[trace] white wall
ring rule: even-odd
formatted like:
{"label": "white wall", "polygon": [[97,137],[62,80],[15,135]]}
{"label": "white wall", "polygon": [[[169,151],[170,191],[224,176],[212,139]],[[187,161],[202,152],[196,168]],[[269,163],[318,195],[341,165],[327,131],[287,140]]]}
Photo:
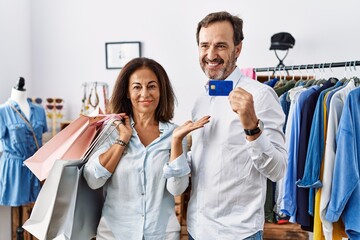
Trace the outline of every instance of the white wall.
{"label": "white wall", "polygon": [[0,0],[0,77],[0,103],[6,101],[10,96],[11,88],[15,86],[20,76],[25,77],[25,87],[28,91],[32,89],[31,66],[31,36],[30,13],[30,1],[19,0],[15,1],[7,0]]}
{"label": "white wall", "polygon": [[[179,103],[176,112],[175,122],[181,123],[190,117],[190,110],[195,97],[202,90],[205,78],[199,67],[195,37],[196,25],[208,12],[226,10],[243,18],[245,39],[242,53],[238,61],[239,67],[261,67],[276,66],[278,62],[273,51],[269,51],[271,35],[281,31],[289,31],[297,41],[284,62],[289,65],[360,60],[360,36],[358,16],[360,7],[360,2],[355,0],[330,1],[322,0],[313,1],[309,0],[298,1],[292,0],[222,0],[172,1],[160,0],[144,1],[104,0],[79,0],[75,1],[65,0],[33,0],[28,10],[19,18],[14,17],[19,5],[27,5],[28,1],[22,0],[22,4],[9,1],[6,5],[1,3],[0,16],[4,13],[6,22],[0,21],[1,32],[11,26],[14,33],[0,37],[0,49],[6,52],[0,54],[1,69],[0,74],[1,82],[13,80],[21,71],[29,75],[30,70],[24,68],[31,66],[31,75],[26,76],[31,80],[31,96],[46,97],[61,97],[65,99],[66,112],[69,119],[76,117],[80,111],[82,94],[81,83],[88,81],[99,81],[108,83],[111,89],[120,70],[106,70],[105,65],[105,42],[130,41],[141,41],[143,56],[152,58],[158,61],[164,66],[173,82]],[[26,53],[31,52],[31,60],[25,63],[18,60],[19,45],[24,45],[25,60],[29,58]],[[2,102],[11,87],[12,82],[6,85],[1,84],[0,95]],[[340,79],[344,74],[344,69],[332,69]],[[23,26],[28,20],[29,13],[31,17],[31,26]],[[19,35],[26,35],[25,40],[19,44]],[[26,48],[31,41],[30,49]]]}

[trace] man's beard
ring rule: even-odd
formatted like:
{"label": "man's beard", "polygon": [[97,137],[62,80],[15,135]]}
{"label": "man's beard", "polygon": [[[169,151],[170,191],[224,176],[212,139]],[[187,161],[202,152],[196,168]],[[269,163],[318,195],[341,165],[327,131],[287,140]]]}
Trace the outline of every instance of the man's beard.
{"label": "man's beard", "polygon": [[[201,61],[201,67],[206,76],[210,79],[219,80],[224,80],[231,74],[234,69],[236,65],[236,58],[234,57],[235,53],[232,53],[230,57],[231,60],[225,65],[222,65],[221,69],[217,70],[212,70],[206,67],[209,61],[205,59]],[[217,62],[223,64],[224,64],[224,61],[222,59],[218,59]]]}

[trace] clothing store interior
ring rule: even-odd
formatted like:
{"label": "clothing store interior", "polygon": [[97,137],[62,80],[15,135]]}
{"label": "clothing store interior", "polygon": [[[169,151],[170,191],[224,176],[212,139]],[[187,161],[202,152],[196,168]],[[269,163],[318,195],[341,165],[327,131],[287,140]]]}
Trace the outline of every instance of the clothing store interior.
{"label": "clothing store interior", "polygon": [[[243,19],[244,40],[236,64],[243,74],[272,88],[276,94],[285,116],[283,131],[287,153],[287,167],[283,178],[275,183],[268,179],[264,209],[263,239],[350,239],[349,233],[360,238],[360,165],[359,112],[355,104],[360,104],[360,35],[358,18],[360,2],[355,0],[331,1],[310,1],[262,0],[258,1],[200,0],[191,2],[158,0],[154,1],[27,1],[0,1],[0,29],[2,33],[0,40],[0,142],[0,239],[50,239],[36,235],[36,210],[55,200],[42,192],[52,171],[39,174],[41,162],[35,154],[54,154],[60,159],[79,159],[84,155],[66,157],[58,152],[60,147],[71,148],[65,144],[72,136],[58,135],[67,127],[106,113],[116,79],[124,65],[133,58],[142,57],[154,59],[162,65],[168,74],[177,100],[172,121],[179,126],[191,118],[193,105],[197,97],[202,94],[208,81],[199,64],[196,28],[199,21],[210,12],[226,11]],[[174,197],[174,211],[181,227],[180,240],[188,239],[186,220],[187,208],[191,189],[187,188],[182,194]],[[302,92],[321,89],[315,98],[300,98]],[[77,137],[81,136],[85,122],[78,126]],[[40,149],[47,145],[47,152]]]}

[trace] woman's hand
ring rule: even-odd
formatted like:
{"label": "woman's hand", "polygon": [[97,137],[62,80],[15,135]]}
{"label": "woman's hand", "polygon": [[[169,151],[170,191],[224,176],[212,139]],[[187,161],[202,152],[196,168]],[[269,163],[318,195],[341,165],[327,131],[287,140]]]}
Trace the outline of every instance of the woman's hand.
{"label": "woman's hand", "polygon": [[178,127],[174,130],[172,135],[174,140],[182,140],[186,135],[195,130],[201,128],[210,121],[210,116],[205,116],[200,119],[194,122],[190,121],[190,120],[185,122],[183,125]]}
{"label": "woman's hand", "polygon": [[[121,116],[122,120],[121,122],[120,120],[118,125],[117,128],[119,132],[119,138],[123,141],[127,143],[129,142],[132,135],[132,128],[130,122],[130,118],[124,113],[120,113],[119,116]],[[118,122],[114,122],[117,123],[118,123]]]}
{"label": "woman's hand", "polygon": [[[113,173],[115,170],[122,156],[125,151],[126,146],[114,143],[110,148],[99,156],[99,161],[102,166],[106,168],[109,172]],[[121,122],[120,120],[113,122],[117,125],[117,129],[119,133],[119,139],[128,144],[132,135],[132,128],[130,124],[130,118],[124,113],[122,113],[118,115],[122,118]]]}
{"label": "woman's hand", "polygon": [[185,136],[191,132],[197,129],[204,127],[204,125],[208,123],[210,120],[209,121],[210,116],[205,116],[200,119],[194,122],[190,121],[185,122],[182,126],[177,127],[173,132],[172,137],[172,142],[170,158],[170,162],[174,160],[178,157],[183,153],[182,145],[182,141]]}

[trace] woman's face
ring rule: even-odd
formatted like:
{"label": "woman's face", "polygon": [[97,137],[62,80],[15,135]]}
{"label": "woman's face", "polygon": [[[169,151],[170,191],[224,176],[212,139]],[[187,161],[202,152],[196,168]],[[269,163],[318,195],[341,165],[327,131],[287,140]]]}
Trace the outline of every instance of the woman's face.
{"label": "woman's face", "polygon": [[153,71],[146,67],[137,70],[130,76],[129,83],[128,96],[131,100],[133,112],[135,114],[155,114],[155,111],[159,103],[160,97],[160,93],[159,82],[156,76]]}

